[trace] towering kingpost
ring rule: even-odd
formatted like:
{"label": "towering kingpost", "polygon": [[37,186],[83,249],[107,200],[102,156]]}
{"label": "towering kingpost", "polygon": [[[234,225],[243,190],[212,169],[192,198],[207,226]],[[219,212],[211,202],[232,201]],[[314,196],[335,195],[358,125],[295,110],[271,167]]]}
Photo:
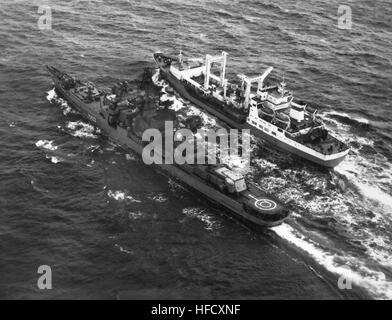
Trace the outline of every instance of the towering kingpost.
{"label": "towering kingpost", "polygon": [[221,85],[224,86],[225,82],[225,74],[227,59],[227,54],[228,56],[227,52],[223,51],[222,50],[222,54],[221,71]]}
{"label": "towering kingpost", "polygon": [[267,76],[272,72],[273,68],[269,67],[261,76],[253,78],[250,78],[242,74],[240,75],[239,76],[242,81],[242,87],[246,87],[242,90],[245,90],[245,93],[244,108],[247,109],[249,108],[251,89],[252,83],[258,82],[257,95],[260,95],[262,91],[264,81]]}
{"label": "towering kingpost", "polygon": [[[222,51],[222,55],[218,56],[212,56],[208,54],[206,55],[205,62],[205,70],[204,89],[208,91],[210,78],[212,78],[218,82],[224,89],[226,92],[225,88],[226,84],[225,73],[227,60],[227,56],[228,54],[224,51]],[[219,63],[221,68],[219,77],[213,74],[211,74],[211,67],[212,63]]]}
{"label": "towering kingpost", "polygon": [[206,61],[205,63],[206,67],[205,74],[204,89],[207,90],[208,90],[209,85],[209,81],[211,69],[211,60],[212,56],[208,54],[206,56]]}

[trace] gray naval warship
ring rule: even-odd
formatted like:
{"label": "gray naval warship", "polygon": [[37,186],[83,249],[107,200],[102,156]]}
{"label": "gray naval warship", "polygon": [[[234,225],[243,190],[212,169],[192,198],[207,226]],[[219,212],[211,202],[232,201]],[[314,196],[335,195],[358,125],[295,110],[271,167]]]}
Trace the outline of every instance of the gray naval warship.
{"label": "gray naval warship", "polygon": [[[115,85],[110,92],[101,91],[93,82],[83,82],[51,66],[46,66],[53,80],[57,94],[66,100],[70,106],[78,110],[82,116],[98,128],[114,142],[126,150],[132,150],[140,156],[147,142],[142,140],[143,131],[149,128],[155,128],[162,131],[162,124],[168,117],[172,119],[176,116],[174,110],[165,109],[174,114],[162,114],[162,106],[159,106],[159,99],[151,97],[149,87],[160,91],[152,82],[152,72],[149,68],[144,71],[143,80],[139,82],[139,95],[129,93],[126,82],[121,82]],[[232,171],[229,167],[222,164],[211,165],[187,164],[151,164],[155,169],[198,192],[220,207],[225,209],[225,213],[232,216],[244,224],[251,227],[272,227],[280,224],[289,216],[289,211],[284,205],[251,182],[243,176]]]}

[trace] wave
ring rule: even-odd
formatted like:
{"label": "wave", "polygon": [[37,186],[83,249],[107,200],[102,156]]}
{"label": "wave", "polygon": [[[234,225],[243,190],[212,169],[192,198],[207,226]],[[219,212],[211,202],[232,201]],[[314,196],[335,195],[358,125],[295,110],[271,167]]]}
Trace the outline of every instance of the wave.
{"label": "wave", "polygon": [[133,161],[137,160],[137,157],[135,155],[129,154],[125,154],[125,157],[127,161]]}
{"label": "wave", "polygon": [[56,156],[50,156],[46,155],[46,158],[51,160],[52,163],[56,164],[64,161],[65,160],[61,158]]}
{"label": "wave", "polygon": [[51,103],[57,104],[60,105],[64,115],[73,114],[78,114],[78,112],[70,107],[66,101],[58,96],[54,88],[53,89],[47,92],[47,94],[46,99]]}
{"label": "wave", "polygon": [[35,144],[37,147],[52,151],[54,151],[58,149],[58,146],[54,145],[54,144],[53,140],[40,140],[35,143]]}
{"label": "wave", "polygon": [[144,213],[140,211],[137,211],[135,212],[132,211],[128,213],[128,216],[129,220],[135,220],[139,219],[144,216]]}
{"label": "wave", "polygon": [[34,190],[40,193],[41,194],[45,195],[49,194],[49,190],[43,188],[38,186],[36,182],[38,182],[33,178],[31,178],[30,183],[33,189]]}
{"label": "wave", "polygon": [[122,246],[118,244],[115,244],[115,248],[116,246],[120,251],[120,252],[128,254],[133,254],[133,251],[128,249],[126,249]]}
{"label": "wave", "polygon": [[53,99],[57,98],[57,94],[54,88],[53,89],[47,92],[47,96],[46,99],[51,102]]}
{"label": "wave", "polygon": [[201,221],[205,224],[205,229],[211,231],[215,231],[221,227],[220,223],[213,218],[213,217],[209,215],[205,209],[203,209],[195,207],[190,207],[192,208],[184,208],[182,211],[185,215],[192,218],[196,218]]}
{"label": "wave", "polygon": [[98,133],[98,134],[101,132],[99,128],[97,128],[90,124],[84,122],[80,120],[76,121],[70,121],[66,124],[66,128],[70,129],[70,134],[75,137],[86,138],[88,138],[95,139],[99,137],[95,134]]}
{"label": "wave", "polygon": [[[333,177],[336,177],[338,181],[342,181],[345,186],[342,191],[347,195],[342,195],[341,199],[346,202],[350,202],[350,206],[356,210],[344,210],[341,215],[349,224],[347,229],[350,234],[350,241],[354,242],[359,241],[361,247],[365,248],[365,255],[370,259],[391,270],[392,262],[390,258],[392,237],[390,231],[392,220],[392,166],[386,157],[374,149],[374,141],[365,137],[361,137],[356,134],[349,133],[344,126],[338,126],[338,133],[351,147],[351,151],[344,161],[333,170]],[[369,152],[362,151],[368,148]]]}
{"label": "wave", "polygon": [[155,193],[148,195],[147,198],[156,202],[160,203],[164,202],[168,200],[168,197],[166,196],[162,193]]}
{"label": "wave", "polygon": [[301,234],[288,224],[283,224],[272,229],[277,235],[304,251],[315,259],[320,265],[324,266],[327,270],[344,278],[347,282],[352,281],[353,283],[365,288],[376,297],[382,299],[392,299],[392,282],[386,280],[386,277],[384,273],[380,271],[374,270],[368,267],[365,262],[355,257],[345,254],[343,255],[332,252],[322,247],[318,244],[307,238],[302,234]]}
{"label": "wave", "polygon": [[[385,184],[385,190],[380,190],[380,179],[374,171],[381,168],[373,162],[371,168],[367,159],[353,154],[332,172],[321,173],[316,171],[312,172],[308,167],[300,170],[292,167],[283,169],[277,164],[261,159],[254,163],[255,171],[253,175],[260,186],[279,197],[283,202],[289,202],[288,206],[297,213],[293,218],[308,229],[320,232],[330,240],[334,241],[334,246],[339,247],[343,250],[356,250],[362,258],[384,266],[390,270],[392,264],[390,259],[392,238],[389,231],[392,219],[390,214],[392,201],[389,193],[391,180],[389,168],[382,180]],[[365,162],[361,165],[351,161],[360,158]]]}
{"label": "wave", "polygon": [[374,148],[375,144],[374,137],[370,134],[373,130],[371,123],[368,119],[359,117],[354,117],[342,112],[325,112],[320,115],[326,126],[330,130],[343,141],[350,146],[351,151],[357,154],[361,152],[361,150],[368,150],[365,148],[370,148],[371,152],[377,152]]}
{"label": "wave", "polygon": [[390,193],[386,192],[379,187],[381,182],[387,183],[389,188],[391,187],[390,183],[392,182],[392,166],[387,163],[383,163],[383,165],[371,162],[357,154],[354,156],[348,156],[348,158],[338,166],[334,168],[334,171],[345,177],[354,184],[361,193],[363,197],[374,200],[379,204],[385,206],[385,213],[392,212],[392,197]]}
{"label": "wave", "polygon": [[142,201],[136,199],[129,195],[124,191],[117,190],[117,191],[108,190],[107,192],[107,196],[117,201],[122,201],[127,200],[131,202],[141,203]]}
{"label": "wave", "polygon": [[345,124],[350,125],[363,125],[367,126],[370,125],[370,120],[366,118],[358,117],[354,117],[347,114],[348,113],[333,111],[328,111],[330,112],[325,112],[321,115],[328,120],[328,117],[334,119],[335,119]]}

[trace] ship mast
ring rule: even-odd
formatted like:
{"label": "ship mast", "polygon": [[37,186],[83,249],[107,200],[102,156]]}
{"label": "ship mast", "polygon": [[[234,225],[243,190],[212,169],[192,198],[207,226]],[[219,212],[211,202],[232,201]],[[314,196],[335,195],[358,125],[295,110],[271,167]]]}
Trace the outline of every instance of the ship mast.
{"label": "ship mast", "polygon": [[183,52],[181,49],[180,52],[178,56],[178,59],[181,66],[183,66],[183,61],[184,63],[183,56]]}
{"label": "ship mast", "polygon": [[286,87],[285,77],[283,73],[282,80],[281,84],[280,82],[281,90],[281,96],[283,97],[286,91],[285,89]]}

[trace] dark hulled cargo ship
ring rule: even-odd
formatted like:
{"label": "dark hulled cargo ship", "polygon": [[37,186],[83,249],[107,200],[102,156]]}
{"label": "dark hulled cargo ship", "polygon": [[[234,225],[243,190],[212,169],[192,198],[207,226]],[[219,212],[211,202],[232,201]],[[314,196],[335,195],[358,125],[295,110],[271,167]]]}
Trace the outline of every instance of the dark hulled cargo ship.
{"label": "dark hulled cargo ship", "polygon": [[[92,123],[117,144],[127,150],[132,150],[141,156],[146,143],[141,138],[144,130],[152,127],[161,128],[160,122],[164,120],[161,116],[153,116],[158,108],[149,96],[148,92],[141,97],[131,97],[125,93],[127,89],[126,83],[121,83],[111,92],[105,92],[96,87],[93,83],[80,81],[53,67],[47,67],[54,81],[56,92],[68,102],[70,106],[76,108],[86,119]],[[239,220],[254,227],[272,227],[281,223],[288,217],[288,210],[278,201],[250,182],[243,176],[234,172],[228,167],[224,165],[154,164],[155,168],[165,173],[202,194],[211,201],[226,209],[226,211]],[[152,86],[151,75],[146,71],[144,77],[147,86]]]}

